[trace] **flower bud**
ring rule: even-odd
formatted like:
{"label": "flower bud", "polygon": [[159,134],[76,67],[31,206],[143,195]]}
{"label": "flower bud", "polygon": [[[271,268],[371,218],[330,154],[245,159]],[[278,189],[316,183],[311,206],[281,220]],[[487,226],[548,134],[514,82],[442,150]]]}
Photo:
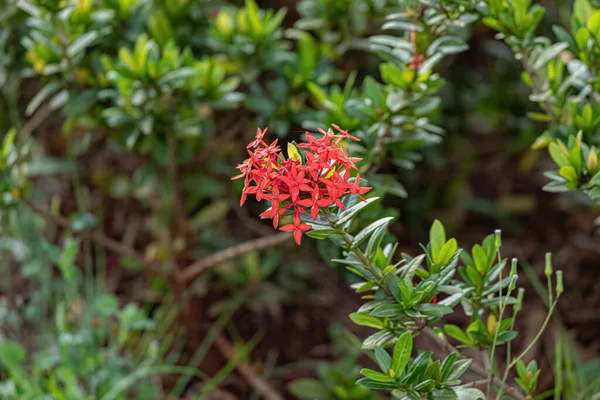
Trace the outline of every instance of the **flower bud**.
{"label": "flower bud", "polygon": [[215,22],[216,27],[218,32],[225,37],[229,37],[233,32],[233,20],[229,13],[225,11],[221,11],[217,16]]}
{"label": "flower bud", "polygon": [[513,258],[511,261],[511,265],[510,276],[515,276],[517,273],[517,265],[518,261],[517,258]]}
{"label": "flower bud", "polygon": [[501,236],[502,231],[500,229],[496,229],[494,232],[495,238],[495,247],[497,251],[501,246],[502,245]]}
{"label": "flower bud", "polygon": [[598,158],[595,147],[592,147],[589,153],[587,161],[587,168],[590,173],[595,173],[598,167]]}
{"label": "flower bud", "polygon": [[549,137],[539,136],[531,146],[532,151],[533,150],[541,150],[547,148],[550,143],[552,142],[552,138]]}
{"label": "flower bud", "polygon": [[493,336],[495,335],[497,331],[498,325],[497,319],[494,314],[490,314],[487,321],[487,328],[489,333]]}
{"label": "flower bud", "polygon": [[509,290],[511,291],[516,289],[516,283],[518,279],[518,275],[516,274],[511,276],[513,277],[512,278],[509,284]]}
{"label": "flower bud", "polygon": [[513,310],[515,313],[519,312],[522,308],[522,303],[524,295],[524,288],[519,288],[518,290],[517,301],[513,306]]}
{"label": "flower bud", "polygon": [[552,264],[552,254],[549,252],[545,254],[545,271],[544,271],[546,276],[549,277],[551,276],[553,271]]}
{"label": "flower bud", "polygon": [[563,293],[564,289],[563,282],[563,272],[562,270],[558,270],[556,273],[556,280],[557,278],[556,285],[556,292],[557,296]]}

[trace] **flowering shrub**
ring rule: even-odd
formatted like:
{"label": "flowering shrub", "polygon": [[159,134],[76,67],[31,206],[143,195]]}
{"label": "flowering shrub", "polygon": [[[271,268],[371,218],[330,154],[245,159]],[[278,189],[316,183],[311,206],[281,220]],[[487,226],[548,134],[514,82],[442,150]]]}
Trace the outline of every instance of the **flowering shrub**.
{"label": "flowering shrub", "polygon": [[[368,301],[349,317],[357,324],[377,329],[375,333],[364,340],[363,347],[372,350],[380,371],[365,368],[357,384],[374,389],[390,391],[395,398],[410,399],[487,399],[496,390],[496,399],[507,393],[511,398],[528,399],[536,389],[539,372],[535,362],[526,367],[521,360],[541,335],[563,290],[562,271],[556,271],[555,297],[550,291],[551,305],[545,323],[534,340],[516,358],[511,356],[510,342],[516,338],[515,319],[522,306],[524,289],[517,289],[517,259],[512,260],[509,274],[503,275],[508,262],[500,256],[501,234],[498,230],[473,247],[470,254],[459,248],[456,239],[447,238],[442,224],[436,220],[431,228],[429,245],[423,246],[424,254],[414,257],[402,253],[399,263],[394,260],[397,244],[385,243],[384,238],[391,217],[382,218],[369,224],[354,235],[350,234],[356,216],[377,198],[362,199],[361,195],[369,192],[370,188],[360,186],[360,175],[350,178],[360,160],[349,156],[344,144],[345,139],[357,139],[335,125],[337,132],[321,130],[319,139],[306,132],[307,143],[289,146],[287,159],[281,154],[276,142],[268,145],[263,141],[266,130],[258,129],[255,140],[248,145],[250,158],[237,167],[243,173],[233,178],[245,178],[241,206],[249,194],[254,194],[258,201],[269,200],[272,206],[260,216],[273,218],[275,228],[281,214],[292,213],[294,222],[279,229],[293,231],[295,240],[299,245],[303,230],[316,239],[330,239],[343,249],[344,259],[332,260],[344,265],[363,281],[353,286],[358,293],[371,293],[362,296]],[[508,346],[504,372],[497,374],[464,355],[452,345],[447,337],[454,339],[462,346],[486,350],[490,365],[494,365],[497,346]],[[420,352],[412,359],[413,337],[424,333],[450,354],[443,360],[434,360],[432,352]],[[449,323],[442,330],[434,325],[455,311],[459,303],[471,322],[465,330]],[[461,378],[468,369],[484,378],[485,392],[465,384]],[[516,367],[519,375],[515,381],[525,394],[507,382],[510,370]],[[549,286],[553,275],[551,260],[548,253],[546,271]],[[384,349],[393,345],[392,355]]]}
{"label": "flowering shrub", "polygon": [[240,205],[243,205],[248,194],[255,194],[257,201],[266,200],[271,201],[271,207],[260,215],[273,219],[273,226],[277,228],[280,216],[289,210],[293,213],[293,223],[279,228],[284,231],[293,231],[296,242],[300,245],[302,232],[310,229],[309,225],[301,223],[300,215],[308,210],[313,220],[316,220],[320,209],[335,205],[344,210],[344,206],[340,199],[347,194],[363,194],[368,192],[370,188],[360,187],[360,175],[351,181],[350,178],[352,170],[357,170],[355,163],[361,159],[348,157],[345,147],[339,143],[345,139],[359,140],[335,126],[341,134],[335,135],[331,129],[326,132],[321,129],[322,139],[317,139],[307,133],[308,143],[297,146],[307,150],[301,154],[292,142],[288,146],[288,160],[282,155],[276,141],[270,145],[266,145],[263,138],[267,130],[257,130],[256,139],[247,146],[250,157],[237,167],[242,173],[232,179],[245,178]]}

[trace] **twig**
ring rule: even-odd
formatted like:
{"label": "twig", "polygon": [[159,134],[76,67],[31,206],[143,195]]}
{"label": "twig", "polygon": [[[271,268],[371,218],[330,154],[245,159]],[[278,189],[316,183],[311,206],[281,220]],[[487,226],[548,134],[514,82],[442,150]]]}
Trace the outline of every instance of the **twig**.
{"label": "twig", "polygon": [[[98,231],[92,231],[88,232],[83,232],[81,235],[88,238],[101,245],[121,255],[134,258],[141,262],[144,266],[153,272],[167,279],[169,278],[166,272],[161,269],[157,264],[149,262],[144,257],[144,256],[133,249],[107,236],[103,233]],[[31,208],[34,212],[61,227],[67,229],[71,229],[71,224],[69,220],[62,216],[53,214],[49,211],[26,200],[23,200],[24,204]]]}
{"label": "twig", "polygon": [[[250,384],[258,394],[262,395],[267,400],[283,400],[283,397],[266,381],[262,378],[256,375],[252,367],[245,362],[240,362],[236,367],[238,371]],[[216,339],[215,343],[218,349],[227,359],[231,360],[235,355],[235,351],[234,346],[223,336],[221,335]]]}
{"label": "twig", "polygon": [[[433,339],[436,344],[442,349],[448,353],[456,353],[459,358],[465,358],[462,353],[446,340],[443,339],[436,334],[431,327],[426,327],[422,330],[429,338]],[[483,377],[487,377],[488,373],[485,368],[473,360],[468,368],[474,373]],[[517,389],[507,384],[503,390],[509,395],[517,399],[522,400],[527,399]],[[492,382],[495,386],[502,387],[502,381],[498,377],[494,377]]]}
{"label": "twig", "polygon": [[182,271],[182,282],[188,282],[194,279],[205,270],[216,265],[237,257],[254,250],[259,250],[276,246],[292,239],[292,235],[286,232],[284,233],[278,233],[268,236],[244,242],[240,244],[215,253],[191,264]]}
{"label": "twig", "polygon": [[463,385],[460,385],[461,388],[468,388],[486,385],[488,381],[487,379],[480,379],[482,380],[478,380],[467,383]]}

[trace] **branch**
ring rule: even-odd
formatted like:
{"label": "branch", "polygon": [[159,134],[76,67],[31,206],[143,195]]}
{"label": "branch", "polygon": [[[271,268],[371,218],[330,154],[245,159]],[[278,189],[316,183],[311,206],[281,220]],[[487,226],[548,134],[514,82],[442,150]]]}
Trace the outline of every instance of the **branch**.
{"label": "branch", "polygon": [[[257,376],[252,367],[245,362],[240,362],[236,367],[238,371],[244,378],[254,389],[259,394],[263,396],[267,400],[283,400],[283,398],[269,383],[259,376]],[[223,336],[218,336],[215,342],[217,348],[227,359],[231,360],[235,355],[235,350],[233,345]]]}
{"label": "branch", "polygon": [[[168,274],[164,271],[155,263],[148,262],[144,257],[144,256],[133,249],[107,236],[103,233],[98,231],[82,232],[82,236],[86,237],[112,251],[123,256],[131,257],[136,259],[143,264],[146,268],[168,280],[169,278]],[[35,213],[51,221],[55,224],[65,229],[71,229],[72,227],[70,221],[65,217],[53,214],[49,211],[26,200],[23,200],[24,204],[31,208]]]}
{"label": "branch", "polygon": [[[462,353],[449,342],[446,340],[441,338],[435,333],[431,327],[427,326],[422,331],[430,338],[442,349],[448,353],[452,353],[453,352],[457,354],[458,358],[467,358]],[[487,377],[488,373],[485,368],[473,360],[468,368],[474,373],[483,377]],[[505,385],[504,390],[507,394],[517,399],[522,400],[527,399],[517,389],[509,385]],[[492,383],[502,389],[503,383],[498,377],[494,377]]]}
{"label": "branch", "polygon": [[240,244],[215,253],[209,256],[195,262],[190,265],[183,270],[181,278],[183,282],[188,282],[194,279],[205,270],[209,268],[254,250],[260,250],[276,246],[292,239],[292,235],[286,232],[284,233],[278,233],[257,239],[244,242]]}

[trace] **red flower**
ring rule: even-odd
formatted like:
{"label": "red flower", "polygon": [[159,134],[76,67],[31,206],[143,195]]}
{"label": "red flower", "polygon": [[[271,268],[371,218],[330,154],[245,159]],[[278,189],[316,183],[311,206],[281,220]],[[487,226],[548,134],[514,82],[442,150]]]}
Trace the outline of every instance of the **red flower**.
{"label": "red flower", "polygon": [[294,224],[290,224],[283,226],[279,228],[280,230],[289,232],[293,231],[294,238],[297,244],[300,245],[301,241],[302,231],[306,231],[311,229],[311,225],[301,223],[299,219],[296,221],[295,219]]}
{"label": "red flower", "polygon": [[306,164],[298,157],[287,159],[283,156],[276,140],[268,146],[264,141],[266,130],[257,129],[256,137],[247,147],[249,158],[237,167],[241,173],[231,179],[244,179],[244,187],[240,201],[241,206],[249,194],[253,194],[258,201],[267,200],[271,201],[271,207],[260,215],[263,217],[272,218],[274,227],[277,228],[280,216],[290,210],[293,216],[293,223],[283,226],[280,230],[293,232],[296,242],[300,244],[302,232],[312,229],[310,225],[301,222],[300,214],[310,211],[312,219],[316,220],[321,209],[335,205],[343,210],[342,197],[349,194],[361,195],[369,191],[369,187],[360,187],[360,175],[351,183],[352,170],[357,170],[355,163],[362,159],[350,157],[341,142],[346,139],[359,140],[334,124],[333,126],[339,133],[318,129],[322,136],[319,140],[307,132],[306,136],[307,142],[297,146],[304,151]]}

